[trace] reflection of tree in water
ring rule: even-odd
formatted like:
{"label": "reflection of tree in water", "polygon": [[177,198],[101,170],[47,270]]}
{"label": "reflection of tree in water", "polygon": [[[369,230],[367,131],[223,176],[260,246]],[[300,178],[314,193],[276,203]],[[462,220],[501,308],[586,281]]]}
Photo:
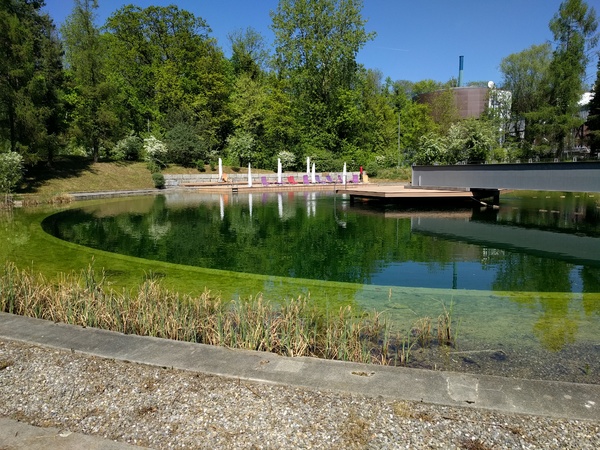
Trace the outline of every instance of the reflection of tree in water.
{"label": "reflection of tree in water", "polygon": [[569,264],[559,261],[547,259],[520,253],[509,253],[504,255],[504,259],[497,261],[498,268],[495,280],[492,285],[494,290],[498,290],[536,292],[571,292],[571,286],[570,275],[571,267]]}
{"label": "reflection of tree in water", "polygon": [[584,285],[583,304],[584,311],[586,315],[596,314],[600,315],[600,268],[583,267],[581,270],[581,277]]}
{"label": "reflection of tree in water", "polygon": [[544,348],[553,351],[559,351],[566,345],[574,342],[576,333],[578,329],[578,321],[574,314],[569,311],[570,296],[566,295],[557,298],[545,299],[539,296],[539,302],[543,309],[543,313],[534,326],[534,333]]}
{"label": "reflection of tree in water", "polygon": [[[570,265],[562,262],[543,259],[529,255],[512,253],[505,256],[504,261],[498,261],[499,267],[496,279],[493,284],[494,288],[499,290],[503,289],[515,292],[522,291],[522,294],[517,293],[509,295],[512,300],[534,310],[540,307],[542,311],[532,330],[543,347],[552,351],[558,351],[568,344],[574,342],[578,326],[578,320],[569,310],[569,305],[573,297],[569,294],[555,294],[559,292],[570,292],[571,284],[569,277],[571,269]],[[547,296],[540,295],[539,292],[553,293]]]}

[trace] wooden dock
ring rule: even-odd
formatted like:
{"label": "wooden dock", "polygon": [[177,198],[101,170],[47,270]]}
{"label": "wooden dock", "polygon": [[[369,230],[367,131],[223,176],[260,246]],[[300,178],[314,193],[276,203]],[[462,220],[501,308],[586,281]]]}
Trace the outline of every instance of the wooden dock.
{"label": "wooden dock", "polygon": [[481,199],[496,196],[498,191],[490,192],[479,191],[475,192],[465,189],[450,190],[413,188],[407,186],[392,184],[360,184],[355,185],[340,186],[336,189],[336,193],[349,195],[351,202],[357,199],[379,201],[379,202],[415,204],[443,203],[449,204],[474,202],[482,204]]}

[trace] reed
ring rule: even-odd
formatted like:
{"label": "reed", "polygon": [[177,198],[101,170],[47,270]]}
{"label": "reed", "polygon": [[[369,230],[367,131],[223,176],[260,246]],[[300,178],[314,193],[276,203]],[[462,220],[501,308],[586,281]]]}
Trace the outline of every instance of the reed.
{"label": "reed", "polygon": [[136,290],[117,292],[109,288],[104,271],[96,271],[92,263],[79,273],[61,274],[54,283],[28,270],[19,270],[13,263],[6,263],[0,274],[0,310],[9,313],[83,326],[140,335],[276,353],[287,356],[311,356],[348,361],[384,364],[407,364],[413,344],[408,337],[392,333],[391,326],[385,315],[376,312],[366,313],[347,305],[336,311],[321,311],[313,305],[308,297],[300,297],[279,303],[266,301],[260,293],[245,299],[226,301],[206,290],[199,296],[193,297],[169,291],[160,285],[160,277],[150,273]]}

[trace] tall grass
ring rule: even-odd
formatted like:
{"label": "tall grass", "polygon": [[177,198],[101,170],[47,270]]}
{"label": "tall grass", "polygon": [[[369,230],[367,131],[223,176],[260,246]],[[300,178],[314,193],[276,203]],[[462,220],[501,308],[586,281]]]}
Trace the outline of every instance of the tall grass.
{"label": "tall grass", "polygon": [[333,312],[324,312],[313,306],[307,297],[286,300],[282,303],[270,302],[259,295],[244,299],[224,301],[207,290],[195,298],[164,289],[154,277],[148,277],[136,290],[116,292],[108,286],[104,272],[97,273],[92,264],[79,273],[62,274],[55,283],[27,270],[19,270],[13,263],[6,263],[0,275],[0,310],[4,312],[77,325],[133,334],[237,348],[271,352],[287,356],[312,356],[322,358],[383,364],[407,364],[414,341],[410,344],[410,336],[393,335],[389,321],[380,312],[365,313],[348,306]]}

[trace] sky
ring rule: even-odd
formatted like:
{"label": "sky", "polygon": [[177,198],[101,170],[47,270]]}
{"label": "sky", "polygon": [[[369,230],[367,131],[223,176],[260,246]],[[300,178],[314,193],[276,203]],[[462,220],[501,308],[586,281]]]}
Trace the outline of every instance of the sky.
{"label": "sky", "polygon": [[[418,81],[428,79],[443,82],[458,77],[460,56],[464,56],[463,81],[494,81],[499,87],[502,83],[502,75],[499,69],[500,62],[505,56],[523,51],[532,45],[552,41],[552,35],[547,25],[557,11],[562,0],[365,0],[362,15],[367,21],[366,30],[377,33],[375,39],[367,43],[358,54],[357,60],[367,68],[380,70],[384,76],[396,80]],[[278,0],[98,0],[97,21],[100,27],[111,14],[127,4],[134,4],[143,8],[151,5],[164,6],[175,3],[181,9],[187,10],[204,19],[212,30],[211,37],[215,38],[227,57],[231,54],[228,34],[251,27],[261,33],[268,44],[272,44],[274,35],[270,28],[271,24],[270,12],[277,8]],[[46,10],[59,27],[73,9],[73,2],[69,0],[46,0]],[[586,83],[593,85],[596,75],[596,58],[588,66]],[[587,0],[591,7],[597,0]]]}

